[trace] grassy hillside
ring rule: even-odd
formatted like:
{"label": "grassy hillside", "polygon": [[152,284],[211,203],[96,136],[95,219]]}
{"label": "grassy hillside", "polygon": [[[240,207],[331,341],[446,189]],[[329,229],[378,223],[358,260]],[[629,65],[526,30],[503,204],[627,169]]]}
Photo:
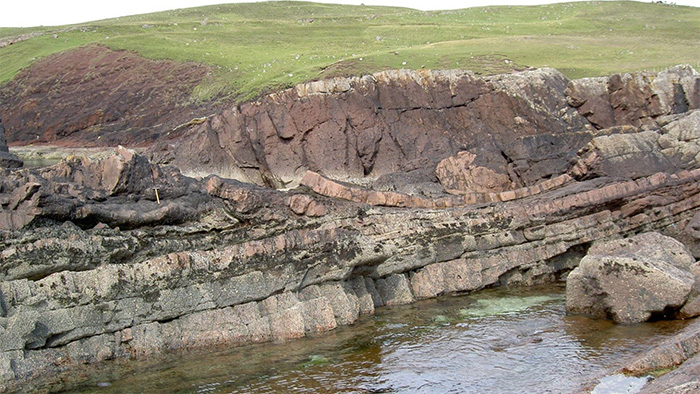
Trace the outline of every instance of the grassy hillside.
{"label": "grassy hillside", "polygon": [[389,68],[460,68],[482,73],[497,73],[523,66],[558,68],[572,78],[646,69],[659,69],[681,63],[700,65],[697,33],[700,29],[700,8],[647,3],[613,1],[569,3],[542,6],[473,8],[453,11],[425,12],[402,8],[336,5],[295,2],[277,2],[223,5],[185,9],[92,22],[87,24],[46,28],[0,28],[0,40],[36,32],[41,34],[0,48],[0,84],[6,83],[20,70],[41,57],[91,43],[98,43],[116,49],[134,50],[147,57],[201,62],[214,66],[217,72],[196,90],[194,100],[206,100],[223,95],[240,99],[253,97],[263,92],[326,76],[363,74]]}

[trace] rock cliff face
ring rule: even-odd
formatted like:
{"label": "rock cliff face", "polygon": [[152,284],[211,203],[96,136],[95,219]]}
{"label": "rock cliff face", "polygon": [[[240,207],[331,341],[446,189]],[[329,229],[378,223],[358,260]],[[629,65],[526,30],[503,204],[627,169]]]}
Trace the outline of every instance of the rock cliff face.
{"label": "rock cliff face", "polygon": [[6,139],[5,134],[5,129],[2,123],[2,119],[0,119],[0,167],[15,168],[20,167],[24,164],[18,157],[10,153],[8,148]]}
{"label": "rock cliff face", "polygon": [[[545,69],[491,77],[480,77],[462,71],[389,71],[359,78],[340,78],[309,83],[228,109],[189,131],[183,138],[187,144],[167,141],[153,147],[155,161],[176,165],[187,173],[215,173],[263,185],[281,187],[297,185],[307,170],[318,172],[331,178],[373,184],[375,189],[415,192],[431,195],[436,190],[430,187],[439,163],[452,156],[470,154],[470,165],[482,180],[487,173],[490,180],[481,186],[501,191],[510,186],[525,187],[565,172],[576,153],[595,137],[622,133],[653,132],[677,114],[700,108],[700,76],[689,66],[679,66],[657,74],[624,74],[603,78],[569,81],[557,70]],[[443,163],[440,174],[450,167]]]}
{"label": "rock cliff face", "polygon": [[[364,178],[375,179],[397,173],[420,173],[417,179],[431,182],[437,162],[467,149],[476,155],[474,164],[516,178],[511,181],[521,185],[536,181],[538,175],[522,176],[517,171],[526,172],[527,163],[523,161],[514,173],[508,174],[510,159],[503,151],[507,146],[520,145],[517,139],[542,134],[567,139],[563,134],[584,130],[589,122],[568,104],[564,92],[569,81],[557,70],[545,69],[516,74],[482,78],[463,71],[387,71],[359,78],[340,78],[309,83],[225,110],[186,135],[187,144],[167,143],[154,148],[154,158],[193,172],[216,172],[260,184],[279,187],[297,184],[307,170],[320,172],[335,179],[356,180]],[[393,179],[390,186],[401,187],[403,183]]]}
{"label": "rock cliff face", "polygon": [[533,284],[559,279],[575,268],[593,242],[654,230],[693,243],[700,204],[700,163],[697,158],[699,117],[687,96],[688,112],[649,116],[648,123],[597,129],[568,102],[564,93],[571,83],[553,69],[515,75],[481,78],[462,72],[428,73],[387,72],[368,77],[311,83],[228,110],[189,130],[177,147],[160,146],[153,155],[194,169],[187,156],[209,152],[199,169],[215,167],[264,184],[303,184],[285,192],[214,176],[188,178],[172,167],[159,166],[125,148],[102,160],[72,158],[44,170],[0,170],[0,380],[7,390],[18,390],[43,379],[59,382],[61,374],[83,364],[187,350],[295,338],[350,324],[379,307],[503,284]]}
{"label": "rock cliff face", "polygon": [[692,109],[700,108],[700,83],[697,72],[688,66],[678,66],[657,74],[649,73],[618,74],[608,77],[583,79],[572,81],[566,91],[568,102],[598,128],[608,128],[614,126],[629,125],[638,126],[655,124],[654,120],[659,116],[682,113]]}

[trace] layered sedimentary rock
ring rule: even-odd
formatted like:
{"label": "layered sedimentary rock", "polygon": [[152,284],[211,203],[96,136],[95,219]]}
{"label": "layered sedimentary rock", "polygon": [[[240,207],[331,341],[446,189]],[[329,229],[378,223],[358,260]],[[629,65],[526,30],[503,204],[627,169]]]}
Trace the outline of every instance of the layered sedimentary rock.
{"label": "layered sedimentary rock", "polygon": [[606,128],[625,125],[639,126],[655,124],[655,117],[676,114],[700,108],[700,83],[697,72],[689,66],[677,66],[659,73],[638,73],[616,74],[609,77],[587,78],[571,81],[566,92],[569,103],[598,128]]}
{"label": "layered sedimentary rock", "polygon": [[[500,151],[520,138],[544,133],[558,135],[584,129],[588,122],[573,108],[568,105],[564,93],[569,81],[555,69],[543,69],[508,75],[482,77],[463,71],[387,71],[358,78],[339,78],[309,83],[230,108],[190,131],[184,138],[189,144],[165,143],[154,148],[154,157],[160,162],[173,164],[191,173],[213,172],[272,186],[296,185],[308,169],[336,179],[355,180],[415,172],[417,180],[432,181],[435,168],[440,161],[465,149],[476,155],[474,164],[501,173],[508,174],[509,160]],[[533,180],[517,178],[511,181],[522,185]],[[399,179],[388,183],[393,187],[403,186]]]}
{"label": "layered sedimentary rock", "polygon": [[698,373],[700,366],[700,321],[695,320],[677,334],[663,341],[649,351],[628,362],[620,372],[637,376],[642,376],[657,373],[664,370],[672,370],[662,376],[651,380],[639,393],[695,393],[700,385],[698,379]]}
{"label": "layered sedimentary rock", "polygon": [[[651,132],[665,124],[674,115],[700,108],[700,75],[688,66],[679,66],[657,74],[639,73],[614,75],[610,77],[569,81],[557,70],[545,69],[500,76],[480,77],[461,71],[388,71],[358,78],[339,78],[309,83],[227,109],[185,134],[186,145],[168,141],[154,147],[153,156],[158,162],[173,164],[192,174],[214,173],[276,187],[296,186],[308,169],[338,180],[370,182],[379,190],[404,191],[432,196],[436,169],[441,161],[466,151],[475,156],[469,165],[500,180],[499,184],[511,183],[518,187],[528,186],[566,171],[576,152],[596,137],[621,133]],[[590,106],[609,108],[610,115],[600,121],[601,111]]]}
{"label": "layered sedimentary rock", "polygon": [[[116,358],[136,357],[194,347],[225,346],[298,337],[353,323],[362,313],[372,313],[377,306],[402,304],[453,292],[471,291],[499,283],[536,283],[552,280],[575,266],[590,242],[645,230],[672,232],[689,221],[700,204],[700,170],[673,175],[663,174],[626,181],[600,179],[572,183],[552,192],[493,205],[471,205],[449,209],[421,209],[378,207],[304,194],[267,191],[217,178],[199,181],[188,192],[206,203],[190,214],[151,221],[150,226],[118,230],[116,226],[123,223],[122,215],[77,219],[82,228],[48,215],[56,210],[49,195],[37,189],[40,213],[21,230],[3,233],[2,333],[2,375],[9,384],[64,370],[72,365]],[[77,191],[79,203],[66,209],[68,217],[91,205],[90,212],[106,212],[117,202],[130,212],[159,208],[153,197],[144,194],[105,196],[102,184]],[[162,194],[160,206],[174,204],[179,194]],[[55,255],[55,263],[46,265],[45,256],[65,249],[65,256]],[[663,192],[664,199],[647,198]]]}
{"label": "layered sedimentary rock", "polygon": [[[73,158],[43,170],[3,170],[0,180],[0,377],[9,390],[41,377],[50,377],[84,363],[146,356],[187,349],[226,346],[300,337],[352,323],[379,307],[502,284],[534,284],[558,279],[575,267],[594,241],[652,231],[692,239],[700,203],[700,166],[695,153],[700,122],[696,111],[653,118],[658,126],[618,126],[597,130],[568,103],[564,92],[569,82],[553,69],[480,79],[468,73],[388,72],[366,77],[311,83],[230,109],[189,130],[186,142],[159,156],[177,164],[188,154],[211,152],[202,163],[266,184],[301,183],[301,187],[283,191],[219,177],[187,178],[174,168],[158,166],[124,148],[101,160]],[[490,174],[486,169],[505,179],[498,187],[480,181],[478,190],[472,187],[475,173]],[[455,158],[445,173],[435,174],[440,162]],[[615,172],[618,163],[625,163],[628,173]],[[360,185],[343,182],[357,176]]]}

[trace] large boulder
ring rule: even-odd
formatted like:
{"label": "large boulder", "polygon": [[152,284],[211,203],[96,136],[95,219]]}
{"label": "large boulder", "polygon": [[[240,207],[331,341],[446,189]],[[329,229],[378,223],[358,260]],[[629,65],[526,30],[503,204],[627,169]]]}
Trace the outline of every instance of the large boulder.
{"label": "large boulder", "polygon": [[5,133],[5,129],[2,123],[2,119],[0,117],[0,167],[14,168],[23,167],[23,162],[18,157],[10,153],[6,140]]}
{"label": "large boulder", "polygon": [[691,271],[697,271],[695,260],[681,242],[657,233],[644,233],[628,239],[615,240],[597,243],[592,246],[577,268],[572,271],[567,280],[566,299],[566,308],[569,313],[589,314],[614,320],[619,323],[634,323],[646,321],[651,318],[675,315],[689,300],[695,281],[695,276]]}

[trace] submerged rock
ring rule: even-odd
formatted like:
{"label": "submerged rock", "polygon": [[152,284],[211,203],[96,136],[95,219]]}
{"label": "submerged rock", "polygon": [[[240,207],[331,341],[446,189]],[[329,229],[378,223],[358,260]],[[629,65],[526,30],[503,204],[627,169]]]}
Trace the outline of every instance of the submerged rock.
{"label": "submerged rock", "polygon": [[566,305],[568,313],[584,313],[612,319],[619,323],[636,323],[646,321],[653,317],[674,316],[687,302],[696,279],[691,270],[696,268],[695,259],[680,242],[657,233],[645,233],[626,239],[600,242],[595,244],[567,278],[567,300]]}

